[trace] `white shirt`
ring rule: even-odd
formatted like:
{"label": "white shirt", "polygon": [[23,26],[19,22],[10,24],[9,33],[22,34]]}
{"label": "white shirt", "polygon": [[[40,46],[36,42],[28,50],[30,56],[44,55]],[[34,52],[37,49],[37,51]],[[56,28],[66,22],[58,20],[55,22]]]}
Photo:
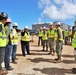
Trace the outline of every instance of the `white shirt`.
{"label": "white shirt", "polygon": [[[12,34],[12,36],[15,36],[16,35],[16,31],[17,30],[13,29]],[[14,42],[13,45],[18,45],[18,42]]]}

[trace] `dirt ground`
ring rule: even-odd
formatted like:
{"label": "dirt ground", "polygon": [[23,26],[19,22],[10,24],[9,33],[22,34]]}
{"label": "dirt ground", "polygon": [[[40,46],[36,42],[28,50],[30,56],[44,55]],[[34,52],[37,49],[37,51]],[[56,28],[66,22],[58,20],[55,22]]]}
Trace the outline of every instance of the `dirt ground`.
{"label": "dirt ground", "polygon": [[11,64],[14,69],[12,71],[8,71],[10,72],[6,75],[76,75],[76,74],[73,74],[72,72],[72,68],[76,67],[76,61],[74,59],[73,51],[73,47],[72,46],[68,46],[64,45],[63,47],[62,54],[62,62],[60,63],[53,63],[53,61],[56,57],[56,54],[55,56],[49,55],[48,54],[49,50],[47,53],[46,51],[44,52],[40,51],[42,50],[42,47],[41,46],[37,46],[37,36],[33,36],[33,38],[34,42],[31,42],[30,45],[31,55],[26,55],[24,58],[22,55],[20,43],[19,44],[17,50],[17,55],[18,61],[17,59],[17,64],[12,64],[11,62]]}

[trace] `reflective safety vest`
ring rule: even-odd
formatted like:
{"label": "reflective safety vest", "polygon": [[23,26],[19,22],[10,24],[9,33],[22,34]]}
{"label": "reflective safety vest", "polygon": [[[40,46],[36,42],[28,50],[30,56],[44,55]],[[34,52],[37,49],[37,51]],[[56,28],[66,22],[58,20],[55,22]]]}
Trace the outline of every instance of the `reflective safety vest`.
{"label": "reflective safety vest", "polygon": [[15,31],[16,33],[13,39],[13,43],[17,43],[18,41],[18,34],[16,30],[14,29],[13,28],[14,33]]}
{"label": "reflective safety vest", "polygon": [[47,33],[46,32],[44,33],[43,31],[42,40],[48,40]]}
{"label": "reflective safety vest", "polygon": [[39,37],[42,37],[43,33],[43,31],[39,31],[38,34]]}
{"label": "reflective safety vest", "polygon": [[55,30],[53,28],[52,30],[48,30],[48,38],[54,38],[55,34]]}
{"label": "reflective safety vest", "polygon": [[55,33],[54,40],[57,40],[58,36],[57,31],[55,28]]}
{"label": "reflective safety vest", "polygon": [[73,34],[72,33],[72,31],[69,31],[69,35]]}
{"label": "reflective safety vest", "polygon": [[24,41],[25,41],[29,42],[30,40],[30,35],[28,31],[28,34],[25,32],[24,36],[21,36],[21,40]]}
{"label": "reflective safety vest", "polygon": [[0,47],[5,47],[6,45],[6,36],[5,32],[4,25],[1,21],[0,23]]}
{"label": "reflective safety vest", "polygon": [[62,30],[60,27],[56,30],[59,30],[60,32],[61,38],[58,40],[63,41],[63,37]]}
{"label": "reflective safety vest", "polygon": [[64,35],[65,37],[69,35],[69,32],[68,31],[64,31]]}
{"label": "reflective safety vest", "polygon": [[13,39],[12,32],[10,32],[10,35],[11,43],[13,46]]}
{"label": "reflective safety vest", "polygon": [[76,47],[76,33],[75,31],[72,41],[72,45],[75,49]]}

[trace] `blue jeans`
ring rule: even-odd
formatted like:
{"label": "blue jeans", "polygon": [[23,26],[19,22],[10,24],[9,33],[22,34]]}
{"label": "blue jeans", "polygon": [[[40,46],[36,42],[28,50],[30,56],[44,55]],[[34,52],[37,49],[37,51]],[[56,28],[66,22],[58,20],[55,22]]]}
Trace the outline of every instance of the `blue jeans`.
{"label": "blue jeans", "polygon": [[11,45],[7,45],[5,49],[5,68],[10,68],[10,57],[12,53],[12,50],[13,46]]}
{"label": "blue jeans", "polygon": [[16,60],[16,57],[17,45],[13,45],[12,56],[12,62]]}
{"label": "blue jeans", "polygon": [[5,47],[0,47],[0,70],[2,70],[2,64],[4,60],[5,52]]}

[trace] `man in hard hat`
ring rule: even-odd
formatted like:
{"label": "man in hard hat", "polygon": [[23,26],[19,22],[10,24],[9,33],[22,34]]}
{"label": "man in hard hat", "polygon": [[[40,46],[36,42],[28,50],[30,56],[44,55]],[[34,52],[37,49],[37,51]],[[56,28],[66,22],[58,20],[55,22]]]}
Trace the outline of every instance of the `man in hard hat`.
{"label": "man in hard hat", "polygon": [[69,44],[68,43],[69,33],[67,27],[66,30],[64,32],[64,37],[65,45]]}
{"label": "man in hard hat", "polygon": [[48,40],[50,51],[48,54],[50,54],[55,55],[54,42],[55,31],[53,27],[53,23],[51,23],[53,22],[49,23],[49,27],[48,34]]}
{"label": "man in hard hat", "polygon": [[38,32],[38,46],[40,46],[40,40],[41,42],[41,46],[42,44],[42,35],[43,31],[41,26]]}
{"label": "man in hard hat", "polygon": [[61,62],[61,57],[62,49],[63,45],[62,47],[63,43],[63,38],[62,29],[60,27],[61,23],[60,22],[56,22],[55,24],[57,31],[57,37],[56,44],[56,48],[57,58],[53,61],[57,63],[57,62]]}
{"label": "man in hard hat", "polygon": [[22,54],[25,58],[26,54],[25,50],[26,52],[27,50],[27,55],[31,55],[30,50],[29,41],[30,43],[30,33],[28,31],[28,27],[26,25],[23,32],[21,32],[21,44]]}
{"label": "man in hard hat", "polygon": [[18,31],[17,33],[18,24],[16,23],[14,23],[13,26],[12,34],[13,38],[13,44],[12,57],[12,63],[17,64],[16,59],[16,54],[18,42]]}
{"label": "man in hard hat", "polygon": [[5,62],[4,60],[6,70],[13,70],[13,69],[10,65],[10,57],[12,53],[12,48],[13,48],[12,44],[13,46],[12,40],[12,36],[10,28],[11,23],[11,19],[9,18],[8,18],[5,25],[5,30],[7,38],[7,43],[5,51]]}
{"label": "man in hard hat", "polygon": [[42,51],[45,51],[45,45],[46,47],[46,51],[48,51],[48,40],[47,33],[46,29],[47,31],[46,27],[43,27],[43,31],[42,38],[42,45],[43,47]]}
{"label": "man in hard hat", "polygon": [[3,12],[0,12],[0,75],[7,74],[8,72],[3,70],[2,68],[2,64],[4,60],[5,53],[6,41],[6,36],[5,32],[4,25],[6,22],[8,17],[7,13]]}

